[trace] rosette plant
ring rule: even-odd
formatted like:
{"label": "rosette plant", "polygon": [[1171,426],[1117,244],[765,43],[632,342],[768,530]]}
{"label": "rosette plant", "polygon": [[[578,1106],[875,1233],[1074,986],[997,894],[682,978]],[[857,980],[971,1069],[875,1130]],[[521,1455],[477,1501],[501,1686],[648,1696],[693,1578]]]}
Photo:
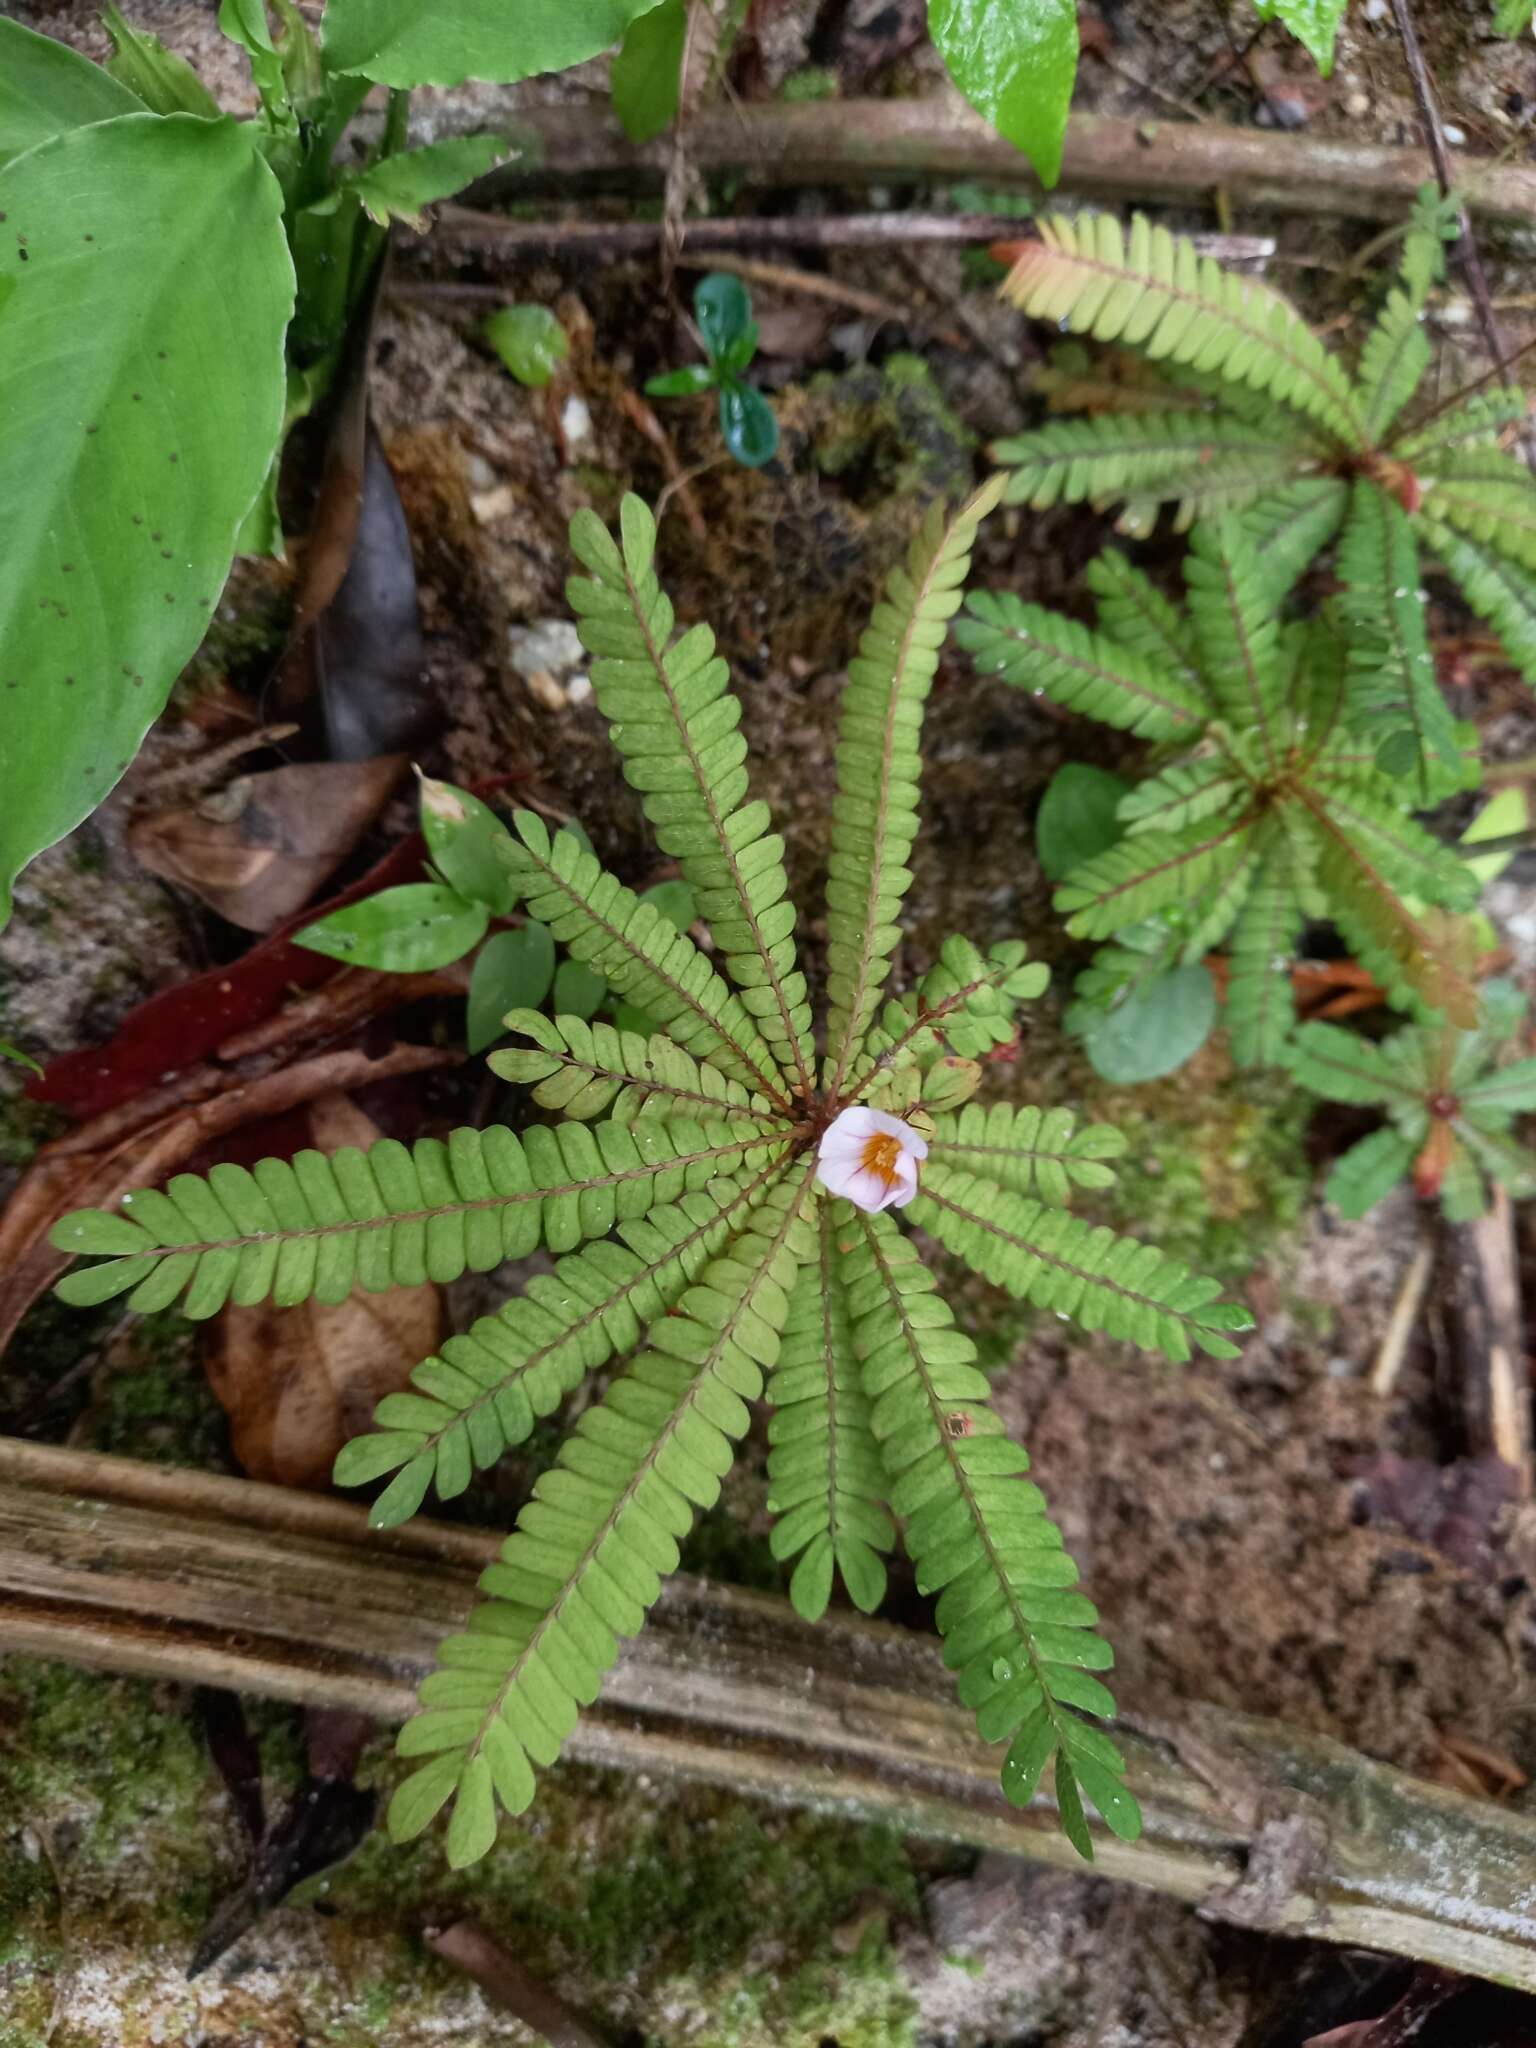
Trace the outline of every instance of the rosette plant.
{"label": "rosette plant", "polygon": [[424,1363],[338,1461],[343,1484],[391,1480],[372,1507],[377,1525],[404,1521],[429,1492],[453,1497],[593,1372],[611,1372],[533,1488],[463,1630],[447,1637],[398,1746],[420,1766],[398,1786],[388,1816],[397,1837],[415,1836],[451,1798],[448,1856],[463,1865],[491,1847],[499,1806],[519,1813],[674,1567],[696,1509],[713,1504],[759,1400],[768,1400],[773,1538],[801,1615],[819,1617],[838,1577],[861,1610],[879,1604],[898,1521],[964,1699],[986,1739],[1007,1743],[1003,1790],[1025,1804],[1053,1762],[1055,1806],[1070,1840],[1091,1855],[1083,1794],[1122,1837],[1140,1827],[1118,1750],[1095,1722],[1115,1709],[1098,1676],[1113,1660],[1021,1450],[1004,1435],[969,1339],[895,1209],[960,1261],[1021,1299],[1180,1361],[1197,1349],[1226,1358],[1249,1317],[1181,1263],[1066,1212],[1071,1187],[1102,1187],[1123,1140],[1064,1111],[971,1102],[985,1054],[1015,1037],[1014,1010],[1048,979],[1017,941],[986,951],[952,938],[911,994],[886,996],[915,836],[924,705],[993,485],[953,516],[931,512],[862,637],[842,701],[827,897],[827,1027],[818,1049],[778,835],[748,786],[739,704],[706,625],[679,633],[653,567],[655,523],[638,499],[623,501],[618,543],[589,511],[573,521],[573,548],[588,573],[569,584],[601,708],[663,851],[677,864],[713,934],[709,951],[634,894],[573,835],[518,812],[510,830],[469,797],[432,849],[445,880],[471,894],[493,860],[517,901],[654,1024],[650,1034],[524,1010],[506,1020],[523,1043],[491,1061],[561,1119],[238,1167],[228,1163],[62,1222],[55,1244],[108,1257],[61,1282],[66,1299],[162,1307],[182,1293],[191,1316],[271,1295],[281,1303],[455,1276],[546,1248],[556,1263]]}

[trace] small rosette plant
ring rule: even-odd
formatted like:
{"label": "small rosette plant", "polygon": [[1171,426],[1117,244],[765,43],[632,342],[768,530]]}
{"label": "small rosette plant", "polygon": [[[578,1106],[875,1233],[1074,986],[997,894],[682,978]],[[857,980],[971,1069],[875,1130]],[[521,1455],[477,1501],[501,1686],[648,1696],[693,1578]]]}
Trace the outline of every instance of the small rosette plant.
{"label": "small rosette plant", "polygon": [[271,1294],[283,1303],[484,1270],[544,1247],[556,1263],[420,1366],[338,1461],[337,1479],[358,1486],[390,1476],[371,1513],[381,1527],[461,1491],[594,1372],[607,1375],[525,1503],[464,1629],[446,1638],[399,1749],[419,1764],[392,1798],[391,1830],[413,1837],[451,1800],[448,1856],[463,1865],[492,1846],[498,1806],[518,1814],[658,1595],[697,1510],[714,1504],[759,1400],[768,1402],[773,1540],[801,1615],[819,1617],[838,1579],[861,1610],[879,1605],[898,1528],[983,1738],[1008,1745],[1001,1772],[1008,1799],[1027,1804],[1050,1765],[1060,1824],[1085,1857],[1092,1853],[1083,1797],[1126,1839],[1141,1825],[1118,1750],[1099,1725],[1115,1704],[1098,1675],[1113,1659],[1021,1449],[1004,1435],[976,1354],[896,1208],[935,1244],[1018,1298],[1174,1359],[1229,1355],[1250,1317],[1178,1261],[1067,1213],[1071,1189],[1103,1187],[1123,1140],[1062,1110],[972,1102],[987,1053],[1014,1040],[1016,1011],[1048,978],[1017,941],[984,950],[955,937],[909,994],[887,994],[915,838],[923,710],[994,484],[948,520],[935,508],[890,581],[851,666],[841,712],[827,897],[827,1023],[817,1043],[779,838],[748,786],[739,704],[707,626],[679,631],[654,569],[655,524],[636,498],[623,501],[618,542],[590,512],[573,521],[573,548],[587,572],[569,585],[600,704],[663,852],[677,864],[712,932],[712,952],[639,899],[576,837],[523,812],[486,839],[524,910],[652,1024],[650,1033],[524,1009],[505,1020],[518,1043],[490,1057],[549,1120],[241,1168],[228,1164],[64,1221],[55,1243],[108,1258],[60,1283],[66,1299],[160,1307],[183,1292],[194,1316]]}
{"label": "small rosette plant", "polygon": [[1380,1109],[1386,1121],[1350,1147],[1336,1163],[1327,1182],[1326,1195],[1348,1219],[1360,1217],[1406,1178],[1422,1201],[1438,1200],[1447,1221],[1469,1222],[1485,1212],[1490,1180],[1518,1199],[1536,1195],[1536,1154],[1513,1133],[1517,1118],[1536,1109],[1536,1057],[1508,1058],[1527,1012],[1527,1000],[1512,983],[1495,979],[1483,989],[1481,1022],[1468,1031],[1440,1022],[1409,1026],[1376,1043],[1329,1023],[1303,1025],[1285,1051],[1286,1062],[1298,1083],[1328,1101]]}

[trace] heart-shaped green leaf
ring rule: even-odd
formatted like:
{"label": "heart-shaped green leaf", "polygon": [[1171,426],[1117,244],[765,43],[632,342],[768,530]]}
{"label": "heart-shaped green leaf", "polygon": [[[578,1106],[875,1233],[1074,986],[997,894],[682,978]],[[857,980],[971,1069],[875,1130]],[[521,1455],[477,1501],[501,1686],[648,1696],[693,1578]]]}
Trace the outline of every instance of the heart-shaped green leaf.
{"label": "heart-shaped green leaf", "polygon": [[228,572],[237,532],[263,484],[282,426],[285,391],[284,337],[294,293],[276,180],[236,123],[135,113],[67,132],[19,156],[5,171],[6,232],[0,247],[0,689],[0,924],[9,916],[11,882],[26,861],[80,822],[118,780],[206,629]]}
{"label": "heart-shaped green leaf", "polygon": [[1063,141],[1077,67],[1078,51],[1077,0],[928,0],[929,34],[964,97],[1013,145],[1025,153],[1042,183],[1054,187],[1060,174]]}

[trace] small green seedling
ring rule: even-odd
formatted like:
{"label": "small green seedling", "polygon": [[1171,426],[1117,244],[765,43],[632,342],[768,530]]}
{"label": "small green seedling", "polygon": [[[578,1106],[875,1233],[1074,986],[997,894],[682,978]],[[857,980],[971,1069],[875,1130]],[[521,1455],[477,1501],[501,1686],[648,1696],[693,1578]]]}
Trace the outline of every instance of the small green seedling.
{"label": "small green seedling", "polygon": [[759,329],[752,316],[749,292],[739,279],[727,273],[710,273],[701,280],[694,293],[694,311],[708,359],[705,364],[688,366],[650,378],[644,388],[648,396],[680,397],[718,391],[720,429],[730,454],[745,467],[758,468],[770,461],[778,449],[778,423],[766,398],[743,380],[743,373],[755,356]]}
{"label": "small green seedling", "polygon": [[1444,1024],[1413,1025],[1376,1044],[1334,1025],[1312,1023],[1299,1029],[1285,1057],[1298,1083],[1328,1101],[1382,1108],[1389,1121],[1351,1147],[1334,1166],[1325,1193],[1346,1218],[1360,1217],[1407,1176],[1421,1199],[1437,1199],[1451,1222],[1469,1221],[1485,1212],[1489,1179],[1519,1199],[1536,1194],[1536,1154],[1511,1134],[1515,1117],[1536,1109],[1536,1058],[1504,1059],[1527,1011],[1526,998],[1509,982],[1493,981],[1483,991],[1483,1012],[1478,1028],[1466,1032]]}
{"label": "small green seedling", "polygon": [[[620,1028],[650,1034],[655,1024],[636,1006],[613,1001],[607,980],[577,960],[556,963],[554,938],[547,926],[531,916],[514,926],[504,924],[515,904],[501,847],[508,839],[508,829],[490,808],[466,790],[422,776],[420,823],[430,857],[427,881],[396,886],[329,914],[297,935],[295,943],[353,966],[400,974],[429,973],[475,954],[467,1001],[466,1044],[476,1054],[498,1041],[508,1011],[538,1009],[553,990],[557,1011],[584,1020],[609,1005]],[[641,894],[677,931],[686,931],[698,916],[693,891],[685,881],[661,881]],[[575,824],[566,829],[590,852],[588,836]]]}

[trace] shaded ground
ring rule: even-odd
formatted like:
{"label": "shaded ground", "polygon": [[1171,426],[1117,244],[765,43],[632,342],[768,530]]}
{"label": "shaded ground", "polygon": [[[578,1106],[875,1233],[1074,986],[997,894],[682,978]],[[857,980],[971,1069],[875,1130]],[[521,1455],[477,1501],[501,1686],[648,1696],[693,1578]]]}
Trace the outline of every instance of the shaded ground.
{"label": "shaded ground", "polygon": [[[713,2043],[1030,2043],[1042,2048],[1257,2048],[1278,1979],[1309,1965],[1303,1951],[1221,1931],[1156,1898],[660,1787],[562,1768],[483,1873],[449,1879],[434,1841],[402,1853],[374,1838],[333,1877],[312,1881],[194,1987],[182,1975],[205,1916],[238,1874],[238,1833],[180,1694],[9,1660],[0,1663],[0,2048],[138,2048],[138,2043],[519,2041],[528,2038],[424,1950],[420,1926],[467,1906],[576,2004],[647,2041]],[[1396,1528],[1363,1522],[1358,1469],[1382,1449],[1441,1456],[1446,1435],[1419,1356],[1390,1407],[1364,1385],[1415,1235],[1406,1201],[1346,1229],[1319,1207],[1303,1107],[1273,1080],[1234,1079],[1218,1047],[1168,1084],[1108,1092],[1060,1035],[1053,993],[996,1088],[1124,1123],[1133,1143],[1109,1217],[1220,1274],[1256,1307],[1260,1327],[1238,1363],[1172,1372],[966,1291],[963,1311],[999,1367],[998,1402],[1030,1450],[1118,1649],[1125,1700],[1164,1710],[1183,1696],[1286,1717],[1413,1769],[1438,1768],[1447,1736],[1471,1738],[1536,1770],[1530,1686],[1518,1649],[1528,1595],[1517,1573],[1491,1584]],[[580,672],[520,671],[516,633],[561,616],[568,514],[668,480],[622,396],[689,348],[648,266],[523,265],[506,292],[554,305],[573,340],[572,384],[586,424],[515,385],[474,340],[470,316],[409,289],[445,269],[429,247],[403,261],[376,334],[375,412],[410,515],[433,684],[447,721],[425,764],[462,780],[509,770],[588,828],[601,854],[637,885],[658,875]],[[663,526],[664,563],[684,617],[709,616],[736,663],[758,782],[787,834],[795,893],[810,905],[825,853],[837,684],[871,592],[930,498],[980,473],[979,443],[1024,418],[1009,359],[1032,349],[958,256],[925,254],[916,284],[876,258],[837,258],[834,278],[965,312],[984,349],[849,315],[808,322],[796,295],[758,294],[785,438],[780,462],[755,477],[721,466],[707,411],[666,411],[700,531],[674,495]],[[1021,932],[1069,978],[1078,958],[1050,913],[1030,829],[1041,789],[1064,758],[1105,759],[1105,738],[948,660],[930,707],[925,823],[900,966],[910,977],[954,929],[983,941]],[[0,952],[0,1028],[44,1054],[102,1040],[136,999],[206,963],[207,918],[135,868],[121,838],[141,768],[103,815],[28,872]],[[228,1464],[227,1433],[181,1319],[167,1314],[131,1330],[41,1308],[7,1357],[0,1426],[172,1462]],[[1213,0],[1146,6],[1104,6],[1109,58],[1085,65],[1085,98],[1129,114],[1176,95],[1228,119],[1264,110]],[[1449,116],[1481,148],[1525,147],[1536,98],[1536,52],[1483,34],[1485,8],[1422,9]],[[1304,90],[1314,126],[1402,139],[1411,104],[1389,25],[1356,7],[1328,89],[1272,35],[1261,45],[1263,95]],[[981,577],[1068,603],[1099,524],[1061,515],[993,522]],[[217,675],[260,681],[282,592],[254,577],[222,607],[220,636],[147,765],[198,740],[187,706]],[[761,1430],[687,1562],[756,1584],[778,1583],[766,1549]],[[1349,319],[1365,301],[1341,268],[1367,232],[1282,221],[1275,274],[1321,319]],[[1493,673],[1465,701],[1509,756],[1536,745],[1525,701]],[[49,1126],[0,1069],[0,1188]],[[534,1459],[509,1461],[457,1510],[503,1521],[527,1487]],[[212,44],[207,10],[163,2],[137,14],[201,60]],[[772,84],[812,61],[808,26],[789,9],[763,43]],[[254,1710],[274,1783],[297,1769],[298,1735],[287,1715]],[[96,47],[80,8],[16,10]],[[1518,251],[1492,247],[1498,290],[1519,299]],[[1499,902],[1510,920],[1525,915],[1518,872]],[[899,1583],[896,1610],[921,1623],[924,1605]],[[900,59],[893,87],[932,67]],[[388,1781],[382,1743],[362,1775]],[[406,822],[397,803],[370,848]]]}

